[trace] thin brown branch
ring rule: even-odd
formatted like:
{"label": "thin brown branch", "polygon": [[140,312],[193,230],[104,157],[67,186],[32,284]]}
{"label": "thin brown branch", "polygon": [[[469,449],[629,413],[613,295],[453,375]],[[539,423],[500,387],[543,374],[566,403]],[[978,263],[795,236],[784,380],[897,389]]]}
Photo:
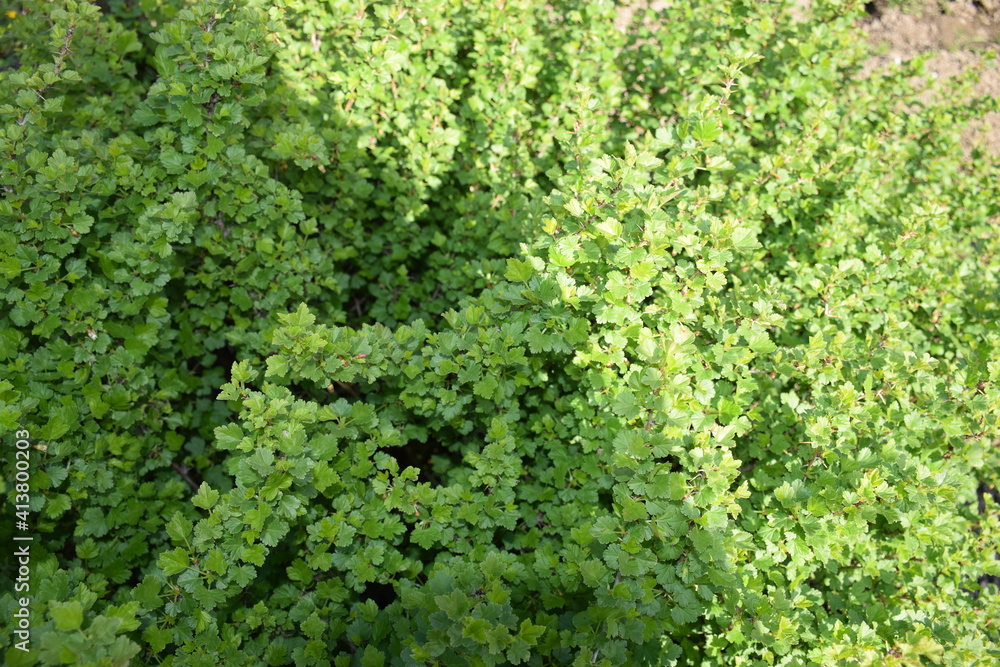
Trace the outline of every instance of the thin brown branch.
{"label": "thin brown branch", "polygon": [[171,465],[191,487],[195,491],[197,492],[198,486],[191,478],[188,474],[188,470],[187,466],[181,466],[172,460]]}

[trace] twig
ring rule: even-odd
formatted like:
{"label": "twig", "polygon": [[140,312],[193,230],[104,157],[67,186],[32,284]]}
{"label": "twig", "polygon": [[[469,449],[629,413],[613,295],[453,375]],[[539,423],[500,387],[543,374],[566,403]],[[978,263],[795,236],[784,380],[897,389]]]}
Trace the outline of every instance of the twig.
{"label": "twig", "polygon": [[359,395],[352,385],[348,383],[341,381],[335,381],[335,384],[349,394],[354,397],[359,397]]}
{"label": "twig", "polygon": [[194,491],[198,491],[198,486],[190,477],[187,473],[188,469],[187,466],[181,466],[172,460],[171,465],[182,477],[191,487]]}
{"label": "twig", "polygon": [[[616,587],[617,585],[621,583],[621,570],[619,569],[616,576],[615,581],[612,588]],[[595,664],[599,655],[599,649],[595,649],[594,653],[592,657],[591,664]],[[603,625],[602,631],[606,630],[607,626],[607,621]]]}

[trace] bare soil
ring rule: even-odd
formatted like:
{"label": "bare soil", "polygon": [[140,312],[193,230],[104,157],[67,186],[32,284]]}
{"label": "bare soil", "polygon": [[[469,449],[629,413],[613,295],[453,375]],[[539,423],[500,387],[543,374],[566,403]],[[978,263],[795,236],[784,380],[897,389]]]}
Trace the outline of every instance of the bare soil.
{"label": "bare soil", "polygon": [[[870,72],[924,53],[933,53],[927,68],[937,76],[947,79],[983,61],[986,52],[1000,50],[1000,0],[919,0],[890,6],[884,1],[868,3],[869,17],[862,21],[862,29],[867,33],[872,53],[865,70]],[[992,113],[964,134],[963,142],[967,151],[978,145],[994,156],[1000,156],[1000,114]],[[974,90],[977,95],[1000,96],[1000,60],[996,60],[982,71],[980,80]]]}

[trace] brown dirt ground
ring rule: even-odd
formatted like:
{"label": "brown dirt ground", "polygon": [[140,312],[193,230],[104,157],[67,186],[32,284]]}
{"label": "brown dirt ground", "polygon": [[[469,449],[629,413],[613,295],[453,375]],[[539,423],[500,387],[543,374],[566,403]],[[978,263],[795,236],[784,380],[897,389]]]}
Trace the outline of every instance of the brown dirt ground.
{"label": "brown dirt ground", "polygon": [[[956,0],[921,0],[890,7],[883,2],[869,3],[871,16],[860,25],[868,35],[872,55],[865,70],[870,72],[930,51],[934,54],[927,64],[928,70],[939,77],[947,79],[982,61],[986,50],[1000,51],[1000,0]],[[964,143],[967,150],[979,145],[993,155],[1000,156],[1000,114],[992,113],[965,134]],[[974,94],[1000,96],[1000,60],[996,60],[982,71],[980,80],[974,90]]]}

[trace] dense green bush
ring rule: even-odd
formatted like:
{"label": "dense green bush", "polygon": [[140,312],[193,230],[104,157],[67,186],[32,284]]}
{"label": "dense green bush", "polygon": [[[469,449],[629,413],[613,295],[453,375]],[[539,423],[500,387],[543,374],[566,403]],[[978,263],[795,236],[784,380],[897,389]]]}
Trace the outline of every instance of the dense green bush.
{"label": "dense green bush", "polygon": [[[27,495],[32,541],[30,590],[15,593],[16,562],[3,573],[6,665],[557,665],[988,665],[1000,662],[997,472],[1000,461],[1000,172],[996,159],[960,148],[959,131],[997,100],[967,99],[973,76],[935,92],[920,60],[860,80],[863,50],[849,2],[816,2],[808,19],[794,19],[789,2],[686,2],[636,14],[623,32],[609,1],[408,1],[30,1],[0,26],[0,288],[8,305],[0,315],[0,428],[8,456],[4,533],[10,536]],[[33,446],[28,487],[15,484],[14,442],[27,430]],[[19,650],[15,613],[29,596],[31,651]]]}

